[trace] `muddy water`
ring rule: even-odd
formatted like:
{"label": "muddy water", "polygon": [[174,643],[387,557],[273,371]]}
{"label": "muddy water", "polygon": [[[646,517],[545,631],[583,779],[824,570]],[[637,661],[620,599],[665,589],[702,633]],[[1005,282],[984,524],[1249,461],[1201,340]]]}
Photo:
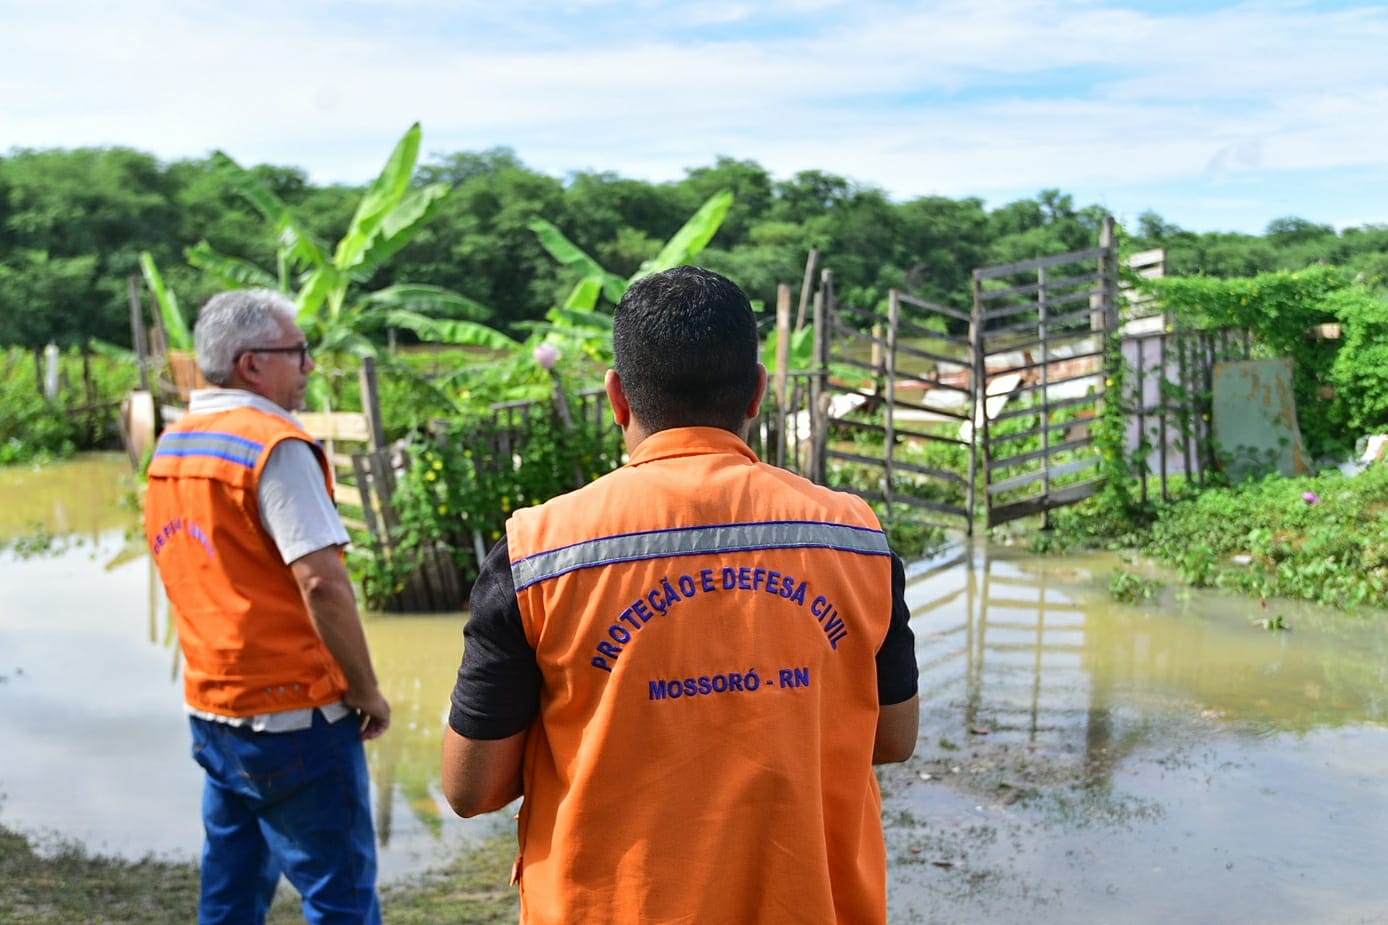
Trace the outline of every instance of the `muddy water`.
{"label": "muddy water", "polygon": [[[139,513],[128,500],[133,483],[125,456],[94,456],[42,470],[0,469],[0,662],[0,825],[34,835],[46,845],[69,839],[108,855],[194,858],[200,847],[201,770],[191,760],[177,656],[165,601],[139,531]],[[441,733],[461,645],[462,614],[414,617],[367,615],[367,628],[378,672],[394,710],[390,734],[369,744],[383,879],[393,880],[424,869],[465,843],[511,829],[505,816],[469,821],[455,818],[439,795],[438,768]]]}
{"label": "muddy water", "polygon": [[[1164,591],[1160,599],[1134,607],[1116,603],[1106,588],[1113,568],[1139,569],[1112,557],[1041,559],[982,545],[947,562],[915,566],[913,614],[922,671],[922,735],[915,759],[883,774],[891,858],[892,922],[1248,922],[1271,923],[1388,922],[1388,880],[1377,871],[1388,844],[1388,613],[1351,615],[1303,605]],[[1280,616],[1288,631],[1268,631],[1261,622]]]}
{"label": "muddy water", "polygon": [[[922,674],[922,735],[915,759],[882,772],[890,854],[892,922],[1388,922],[1388,882],[1377,867],[1388,851],[1388,615],[1354,616],[1297,605],[1172,592],[1144,605],[1118,605],[1106,591],[1116,560],[1108,557],[1038,558],[982,545],[914,568],[910,592]],[[123,457],[95,457],[38,472],[0,469],[0,633],[0,824],[127,856],[196,856],[200,773],[187,754],[187,734],[166,610],[140,543],[126,540],[139,515],[119,502],[129,479]],[[461,615],[414,617],[368,615],[368,634],[396,716],[391,733],[369,746],[386,880],[422,870],[480,835],[510,831],[506,812],[468,823],[453,818],[439,795],[437,752],[461,638]],[[1267,631],[1259,622],[1278,615],[1291,630]]]}

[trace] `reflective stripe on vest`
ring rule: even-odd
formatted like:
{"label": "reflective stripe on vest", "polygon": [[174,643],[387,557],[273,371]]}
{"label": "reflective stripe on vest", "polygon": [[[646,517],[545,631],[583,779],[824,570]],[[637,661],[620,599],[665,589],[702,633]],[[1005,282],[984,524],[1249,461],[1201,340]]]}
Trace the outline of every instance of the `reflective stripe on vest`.
{"label": "reflective stripe on vest", "polygon": [[528,556],[511,564],[514,582],[518,592],[532,585],[579,569],[640,560],[699,554],[795,548],[820,548],[874,555],[890,555],[885,533],[868,528],[816,521],[772,521],[760,523],[742,523],[638,532],[600,538]]}
{"label": "reflective stripe on vest", "polygon": [[156,446],[155,457],[164,456],[186,457],[203,456],[221,459],[254,468],[264,448],[264,444],[229,433],[210,431],[195,431],[179,432],[167,431]]}

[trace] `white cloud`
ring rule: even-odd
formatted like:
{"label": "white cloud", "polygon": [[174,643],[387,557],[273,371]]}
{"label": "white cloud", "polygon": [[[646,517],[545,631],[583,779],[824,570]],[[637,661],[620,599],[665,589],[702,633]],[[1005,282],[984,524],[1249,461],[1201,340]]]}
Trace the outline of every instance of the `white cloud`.
{"label": "white cloud", "polygon": [[[123,144],[174,159],[222,148],[244,161],[299,165],[319,180],[360,182],[373,174],[409,122],[423,121],[426,151],[472,150],[507,144],[538,170],[602,169],[650,179],[674,178],[723,154],[759,161],[779,177],[810,167],[842,174],[904,197],[923,193],[1012,199],[1052,186],[1084,195],[1165,197],[1148,205],[1180,224],[1178,209],[1237,177],[1316,171],[1322,196],[1338,189],[1334,176],[1380,165],[1388,148],[1387,7],[1378,3],[1334,10],[1307,3],[1247,3],[1168,15],[1159,4],[1093,0],[976,0],[972,2],[846,2],[842,0],[722,0],[694,7],[665,0],[569,0],[563,4],[376,0],[216,3],[139,0],[116,6],[83,0],[61,5],[18,0],[0,37],[0,148]],[[1344,190],[1349,200],[1324,207],[1362,215],[1373,190]],[[1268,202],[1261,211],[1285,215],[1284,204]],[[1263,217],[1230,219],[1260,228]]]}

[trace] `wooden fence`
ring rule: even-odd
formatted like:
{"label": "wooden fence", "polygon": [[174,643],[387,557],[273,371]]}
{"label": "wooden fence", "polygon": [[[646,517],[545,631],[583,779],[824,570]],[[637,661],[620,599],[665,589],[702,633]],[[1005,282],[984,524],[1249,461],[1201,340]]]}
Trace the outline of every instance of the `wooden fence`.
{"label": "wooden fence", "polygon": [[[799,451],[768,457],[819,482],[852,490],[877,503],[883,517],[971,533],[976,514],[990,527],[1076,503],[1096,493],[1104,482],[1090,425],[1105,401],[1119,401],[1129,421],[1126,450],[1138,460],[1144,500],[1152,490],[1167,498],[1174,479],[1202,481],[1214,458],[1209,420],[1212,373],[1217,362],[1248,357],[1249,341],[1245,333],[1173,331],[1157,305],[1134,282],[1164,275],[1165,253],[1157,250],[1134,254],[1119,266],[1111,219],[1104,224],[1098,247],[975,270],[972,313],[934,304],[892,291],[885,311],[868,311],[837,302],[831,271],[822,270],[813,297],[817,338],[814,368],[804,373],[807,395],[790,388],[779,433],[800,438]],[[1108,394],[1107,383],[1116,376],[1106,351],[1115,331],[1129,372],[1123,393]]]}
{"label": "wooden fence", "polygon": [[[1165,318],[1120,282],[1111,219],[1096,248],[974,271],[972,312],[890,291],[885,310],[863,310],[837,301],[832,271],[817,269],[817,253],[808,262],[797,328],[813,307],[815,346],[809,368],[793,369],[788,352],[792,334],[789,288],[782,286],[777,299],[778,369],[748,441],[764,460],[874,501],[885,523],[971,533],[977,512],[990,527],[1090,498],[1103,484],[1089,424],[1105,400],[1121,401],[1130,419],[1128,447],[1141,458],[1143,500],[1154,490],[1167,498],[1171,478],[1203,479],[1214,459],[1208,415],[1213,364],[1249,356],[1249,338],[1233,332],[1169,332]],[[385,444],[373,365],[368,359],[360,370],[364,412],[300,415],[309,432],[324,443],[337,476],[337,497],[344,519],[373,555],[408,578],[382,596],[386,610],[428,612],[461,609],[483,558],[504,529],[504,509],[484,520],[463,521],[443,536],[423,537],[404,526],[397,503],[401,480],[413,464],[405,444]],[[526,451],[540,415],[567,428],[610,435],[603,460],[614,469],[623,452],[601,388],[567,399],[559,389],[548,400],[497,404],[484,427],[433,423],[429,435],[441,447],[468,447],[474,478],[525,481]],[[1107,394],[1107,342],[1120,323],[1128,376],[1122,394]],[[1156,251],[1134,256],[1127,269],[1140,276],[1161,275],[1164,255]],[[558,490],[579,486],[600,472],[576,465],[559,475]],[[173,400],[189,384],[156,375],[148,379],[151,390]],[[516,497],[513,507],[545,500]]]}
{"label": "wooden fence", "polygon": [[1117,326],[1117,278],[1112,219],[1108,219],[1098,248],[974,270],[973,357],[976,383],[984,383],[984,413],[979,416],[985,462],[983,469],[987,525],[992,526],[1078,502],[1095,494],[1102,483],[1097,468],[1100,461],[1087,424],[1097,413],[1104,396],[1107,337]]}

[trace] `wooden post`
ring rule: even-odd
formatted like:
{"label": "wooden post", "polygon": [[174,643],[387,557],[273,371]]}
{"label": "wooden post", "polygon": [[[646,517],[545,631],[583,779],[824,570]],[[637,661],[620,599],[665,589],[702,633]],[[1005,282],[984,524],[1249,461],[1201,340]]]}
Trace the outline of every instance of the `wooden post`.
{"label": "wooden post", "polygon": [[972,348],[971,398],[969,411],[970,429],[970,444],[967,498],[967,534],[972,536],[977,500],[977,488],[980,445],[985,453],[984,467],[984,498],[987,505],[987,451],[986,440],[981,439],[979,430],[986,427],[986,360],[984,351],[986,347],[983,293],[983,281],[979,271],[975,270],[973,274],[973,309],[970,325],[970,337]]}
{"label": "wooden post", "polygon": [[822,406],[822,399],[827,398],[826,391],[827,365],[824,359],[827,352],[827,335],[825,315],[824,294],[821,290],[813,296],[814,319],[813,338],[814,343],[815,369],[810,379],[810,392],[806,410],[809,425],[810,455],[807,472],[803,473],[812,481],[822,484],[824,480],[823,433],[824,410]]}
{"label": "wooden post", "polygon": [[811,397],[810,415],[813,456],[811,480],[819,484],[827,484],[827,467],[829,404],[830,400],[829,366],[832,349],[832,316],[833,310],[832,271],[825,269],[821,275],[821,286],[814,296],[814,338],[817,369],[813,378],[814,386]]}
{"label": "wooden post", "polygon": [[775,441],[772,451],[774,465],[784,467],[786,453],[787,389],[792,332],[791,325],[791,292],[788,284],[779,284],[777,290],[776,321],[777,341],[774,389],[776,412],[774,422]]}
{"label": "wooden post", "polygon": [[359,376],[361,395],[362,411],[367,420],[370,437],[369,447],[373,450],[382,449],[386,443],[378,391],[377,376],[374,358],[369,356],[363,358]]}
{"label": "wooden post", "polygon": [[804,274],[795,327],[796,331],[802,330],[804,326],[806,313],[810,302],[814,279],[818,266],[818,249],[812,247],[808,256]]}
{"label": "wooden post", "polygon": [[[895,426],[897,333],[900,321],[900,293],[892,288],[889,292],[889,311],[886,338],[885,360],[882,366],[884,381],[881,394],[885,396],[884,419],[885,442],[884,453],[884,499],[887,519],[893,518],[896,431]],[[874,351],[880,350],[876,336],[874,340]]]}
{"label": "wooden post", "polygon": [[128,278],[128,287],[132,341],[136,356],[141,390],[150,391],[148,364],[148,349],[140,293],[139,277],[131,274]]}

